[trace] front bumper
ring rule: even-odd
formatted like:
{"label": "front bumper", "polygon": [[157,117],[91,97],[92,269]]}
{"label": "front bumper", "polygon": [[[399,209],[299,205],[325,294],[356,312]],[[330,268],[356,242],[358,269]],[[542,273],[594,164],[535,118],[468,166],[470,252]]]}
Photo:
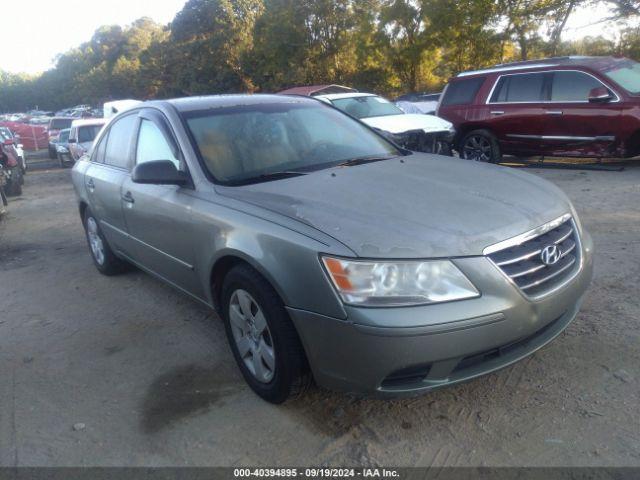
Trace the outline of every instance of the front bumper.
{"label": "front bumper", "polygon": [[427,153],[450,153],[453,143],[453,139],[455,135],[455,131],[449,130],[431,132],[427,132],[420,130],[411,130],[413,131],[404,132],[400,134],[389,134],[389,137],[397,144],[409,150]]}
{"label": "front bumper", "polygon": [[346,306],[347,320],[336,319],[297,309],[288,309],[302,340],[316,381],[321,385],[331,389],[384,397],[412,395],[468,380],[497,370],[524,358],[551,341],[565,329],[577,314],[584,294],[593,275],[592,241],[585,231],[582,240],[582,259],[574,278],[554,293],[533,300],[526,297],[486,257],[474,257],[454,260],[482,293],[481,297],[462,301],[408,308],[358,308]]}

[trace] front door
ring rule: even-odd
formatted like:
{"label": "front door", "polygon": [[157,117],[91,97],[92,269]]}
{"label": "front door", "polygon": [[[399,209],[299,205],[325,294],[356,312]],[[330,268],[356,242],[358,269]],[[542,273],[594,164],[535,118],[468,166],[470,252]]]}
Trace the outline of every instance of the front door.
{"label": "front door", "polygon": [[[622,110],[622,104],[614,92],[602,84],[598,79],[584,72],[572,70],[554,71],[551,83],[550,101],[545,105],[543,129],[542,133],[545,154],[556,156],[593,156],[598,157],[612,154],[616,143],[615,132],[621,130],[620,126]],[[592,88],[606,87],[612,96],[612,100],[604,103],[590,103],[588,99]]]}
{"label": "front door", "polygon": [[[128,232],[135,245],[134,259],[144,267],[171,283],[199,298],[205,297],[196,273],[194,243],[191,209],[193,199],[190,188],[170,185],[135,184],[128,175],[122,186],[122,203]],[[136,164],[156,160],[170,160],[175,162],[177,168],[185,168],[175,143],[171,147],[169,142],[175,142],[165,124],[160,128],[158,122],[164,122],[157,113],[146,118],[144,111],[141,116],[134,158]]]}

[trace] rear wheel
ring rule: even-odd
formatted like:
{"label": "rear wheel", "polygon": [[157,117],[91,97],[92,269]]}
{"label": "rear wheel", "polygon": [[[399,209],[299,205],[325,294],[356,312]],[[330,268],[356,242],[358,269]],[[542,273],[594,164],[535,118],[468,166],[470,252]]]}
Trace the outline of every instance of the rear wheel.
{"label": "rear wheel", "polygon": [[84,217],[84,223],[87,240],[89,245],[93,261],[97,269],[103,274],[109,276],[120,273],[128,269],[128,264],[122,260],[116,257],[105,238],[101,230],[98,221],[87,207]]}
{"label": "rear wheel", "polygon": [[501,155],[499,145],[495,136],[487,130],[475,130],[466,134],[460,143],[459,151],[461,158],[482,162],[493,163],[498,163],[501,159]]}
{"label": "rear wheel", "polygon": [[57,155],[57,152],[55,148],[53,148],[49,147],[48,150],[49,158],[52,159],[56,159]]}
{"label": "rear wheel", "polygon": [[293,396],[299,395],[305,391],[311,382],[311,376],[301,342],[281,299],[266,279],[248,265],[240,265],[233,268],[226,276],[222,291],[223,318],[227,335],[233,354],[245,380],[256,394],[272,403],[281,403]]}

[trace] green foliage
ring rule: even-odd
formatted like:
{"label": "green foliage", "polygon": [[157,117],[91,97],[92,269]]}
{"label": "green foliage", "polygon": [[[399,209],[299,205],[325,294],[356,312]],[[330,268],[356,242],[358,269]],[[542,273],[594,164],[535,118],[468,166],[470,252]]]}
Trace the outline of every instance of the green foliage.
{"label": "green foliage", "polygon": [[[189,95],[234,92],[274,91],[300,84],[339,83],[391,95],[399,92],[440,89],[449,77],[461,71],[520,58],[537,58],[558,54],[621,54],[640,58],[640,29],[624,27],[617,42],[598,37],[563,43],[561,37],[569,16],[583,4],[593,4],[592,0],[189,0],[168,26],[159,25],[148,18],[142,18],[127,27],[101,26],[89,41],[58,56],[54,68],[39,75],[12,74],[0,71],[0,111],[18,111],[30,108],[56,109],[82,103],[98,105],[107,100],[122,98],[150,99]],[[612,18],[620,19],[640,15],[640,2],[633,0],[608,0]]]}

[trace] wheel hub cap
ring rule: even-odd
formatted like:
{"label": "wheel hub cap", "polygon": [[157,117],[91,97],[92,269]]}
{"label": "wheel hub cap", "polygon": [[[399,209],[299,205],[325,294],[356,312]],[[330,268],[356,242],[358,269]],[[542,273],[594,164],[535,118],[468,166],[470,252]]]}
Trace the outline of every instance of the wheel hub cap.
{"label": "wheel hub cap", "polygon": [[246,367],[255,379],[266,384],[272,380],[275,372],[275,354],[272,337],[263,312],[258,304],[247,291],[238,288],[231,296],[229,308],[229,319],[234,340],[240,356]]}
{"label": "wheel hub cap", "polygon": [[104,246],[101,238],[98,233],[98,229],[96,221],[93,217],[89,217],[87,221],[87,234],[89,242],[90,247],[93,255],[98,264],[102,265],[105,259]]}

